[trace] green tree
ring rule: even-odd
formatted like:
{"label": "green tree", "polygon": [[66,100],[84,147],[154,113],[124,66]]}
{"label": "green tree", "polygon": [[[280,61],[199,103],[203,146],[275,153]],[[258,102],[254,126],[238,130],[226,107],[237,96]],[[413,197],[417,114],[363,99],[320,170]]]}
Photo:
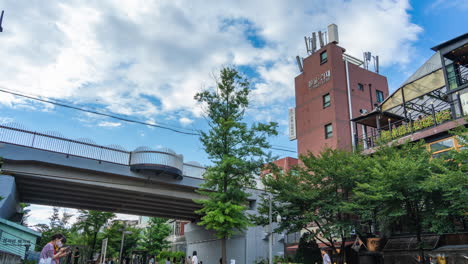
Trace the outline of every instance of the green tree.
{"label": "green tree", "polygon": [[260,168],[268,161],[265,149],[270,148],[266,137],[277,134],[276,130],[277,124],[272,122],[267,124],[260,123],[249,126],[243,122],[244,116],[249,104],[249,82],[239,74],[236,69],[228,67],[221,70],[219,80],[216,80],[216,89],[207,89],[196,94],[195,98],[204,108],[210,129],[206,132],[201,132],[200,139],[209,158],[213,165],[208,167],[204,176],[205,182],[199,192],[209,199],[195,201],[204,207],[196,212],[203,216],[199,224],[210,230],[214,230],[217,237],[221,239],[222,259],[226,263],[226,239],[230,237],[236,232],[240,232],[246,229],[250,222],[245,213],[248,195],[246,188],[254,186],[254,175],[259,174]]}
{"label": "green tree", "polygon": [[100,233],[99,237],[101,241],[104,238],[108,238],[108,242],[107,255],[110,257],[119,257],[120,247],[121,247],[122,233],[124,231],[130,231],[130,233],[125,234],[123,249],[123,256],[127,256],[130,255],[131,251],[137,248],[142,236],[142,231],[140,228],[132,227],[125,226],[122,221],[113,221],[108,227],[104,229],[102,233]]}
{"label": "green tree", "polygon": [[[273,195],[273,214],[279,213],[283,220],[275,231],[297,232],[303,230],[307,230],[309,238],[319,241],[332,249],[334,253],[338,255],[337,263],[344,263],[344,242],[339,251],[337,241],[345,241],[355,227],[356,223],[350,216],[352,212],[350,204],[353,203],[351,196],[355,184],[355,180],[368,173],[368,158],[358,154],[341,150],[326,149],[318,155],[309,154],[299,157],[303,165],[295,167],[288,171],[283,171],[272,164],[270,166],[271,174],[264,177],[263,181],[267,190]],[[269,205],[266,198],[259,208],[260,216],[254,218],[256,224],[267,225]]]}
{"label": "green tree", "polygon": [[361,178],[354,191],[355,201],[362,204],[363,209],[370,203],[379,207],[375,212],[376,218],[382,231],[387,233],[398,223],[402,223],[411,231],[416,233],[420,254],[424,258],[424,247],[421,237],[422,231],[441,232],[449,232],[455,230],[457,219],[462,218],[467,206],[467,174],[454,167],[461,167],[451,161],[437,158],[432,159],[423,142],[417,143],[406,143],[399,146],[380,146],[372,158],[375,162],[371,169],[371,174],[366,178]]}
{"label": "green tree", "polygon": [[148,225],[143,232],[143,234],[139,244],[141,248],[147,250],[149,255],[157,256],[160,252],[169,247],[169,242],[167,239],[171,232],[171,227],[165,222],[168,220],[161,218],[149,218]]}
{"label": "green tree", "polygon": [[79,215],[76,222],[73,227],[76,230],[80,232],[84,236],[86,243],[91,249],[89,258],[91,258],[93,253],[95,252],[98,239],[98,235],[102,228],[108,224],[109,220],[115,217],[115,214],[110,212],[104,212],[89,210],[79,210]]}
{"label": "green tree", "polygon": [[74,215],[67,213],[64,209],[60,215],[60,207],[53,207],[53,211],[51,216],[49,218],[49,224],[38,224],[33,227],[39,232],[43,234],[40,240],[36,245],[36,250],[41,250],[50,240],[53,235],[58,233],[62,234],[67,237],[70,233],[70,218]]}

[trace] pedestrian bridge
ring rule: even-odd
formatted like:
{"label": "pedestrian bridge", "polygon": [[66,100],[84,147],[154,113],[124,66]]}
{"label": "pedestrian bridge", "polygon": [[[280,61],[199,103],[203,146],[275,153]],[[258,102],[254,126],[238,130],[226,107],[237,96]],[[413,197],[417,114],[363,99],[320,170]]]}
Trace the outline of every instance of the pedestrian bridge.
{"label": "pedestrian bridge", "polygon": [[93,210],[108,211],[131,214],[192,220],[198,218],[194,211],[201,207],[192,201],[203,197],[194,191],[200,186],[205,168],[195,162],[184,162],[183,157],[170,149],[151,149],[143,146],[129,152],[119,145],[101,146],[88,139],[68,139],[55,132],[35,132],[16,124],[2,124],[0,128],[0,156],[3,160],[1,177],[13,177],[14,181],[6,180],[2,183],[10,182],[11,193],[17,193],[17,202],[21,202]]}

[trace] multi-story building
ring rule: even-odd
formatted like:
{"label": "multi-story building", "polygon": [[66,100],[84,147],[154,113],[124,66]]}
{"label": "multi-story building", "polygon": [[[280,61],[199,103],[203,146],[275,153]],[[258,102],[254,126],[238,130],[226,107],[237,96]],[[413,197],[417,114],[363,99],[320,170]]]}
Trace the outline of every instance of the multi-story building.
{"label": "multi-story building", "polygon": [[423,139],[428,143],[428,149],[433,152],[433,156],[441,156],[449,150],[463,148],[465,143],[460,142],[447,131],[467,122],[463,119],[468,113],[468,33],[431,48],[435,51],[434,55],[429,59],[377,108],[372,112],[356,117],[352,121],[362,126],[370,127],[372,132],[360,138],[366,153],[372,153],[378,139],[405,141],[417,141]]}
{"label": "multi-story building", "polygon": [[309,152],[316,154],[326,147],[351,150],[356,144],[356,138],[365,133],[365,127],[360,125],[352,124],[351,119],[363,113],[370,112],[388,96],[387,78],[376,72],[368,70],[364,62],[345,53],[346,50],[338,45],[337,34],[336,25],[330,25],[328,33],[330,42],[308,56],[302,60],[302,71],[295,79],[295,96],[296,100],[295,115],[295,123],[296,127],[291,130],[294,135],[290,135],[292,139],[297,138],[298,151],[300,155]]}
{"label": "multi-story building", "polygon": [[[303,60],[303,71],[295,78],[296,104],[295,112],[290,110],[290,123],[296,126],[290,128],[290,138],[297,139],[298,151],[300,155],[309,152],[317,154],[325,147],[351,150],[354,146],[361,145],[365,154],[372,154],[379,140],[400,142],[425,140],[434,157],[445,155],[449,151],[468,147],[466,143],[450,134],[449,130],[461,125],[467,126],[466,116],[468,115],[468,33],[431,48],[436,52],[392,94],[388,95],[387,81],[385,77],[366,69],[359,60],[346,55],[345,50],[332,41]],[[443,237],[435,236],[433,248],[443,246],[445,251],[455,250],[449,246],[458,243],[453,241],[466,241],[466,234],[450,234]],[[412,244],[414,239],[409,232],[407,238],[399,237],[389,241],[386,246],[391,252],[385,255],[402,254],[404,252],[392,251],[402,243]],[[291,249],[300,236],[288,234],[285,244]],[[394,234],[402,234],[409,231],[403,227],[395,227]],[[277,165],[281,166],[282,162],[278,160]]]}

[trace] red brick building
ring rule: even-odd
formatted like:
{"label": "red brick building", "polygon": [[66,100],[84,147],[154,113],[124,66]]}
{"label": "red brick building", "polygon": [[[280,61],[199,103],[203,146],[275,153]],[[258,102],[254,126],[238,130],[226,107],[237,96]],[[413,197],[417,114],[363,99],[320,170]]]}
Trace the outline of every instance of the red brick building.
{"label": "red brick building", "polygon": [[[386,77],[366,69],[361,66],[363,62],[346,54],[344,49],[332,41],[303,60],[303,71],[295,79],[295,91],[296,103],[295,114],[297,143],[299,155],[309,152],[317,154],[325,147],[337,148],[351,150],[353,145],[352,132],[358,137],[362,135],[363,128],[354,124],[352,129],[350,119],[360,116],[362,112],[371,112],[376,104],[382,102],[388,95],[388,86]],[[353,111],[350,116],[350,103]]]}

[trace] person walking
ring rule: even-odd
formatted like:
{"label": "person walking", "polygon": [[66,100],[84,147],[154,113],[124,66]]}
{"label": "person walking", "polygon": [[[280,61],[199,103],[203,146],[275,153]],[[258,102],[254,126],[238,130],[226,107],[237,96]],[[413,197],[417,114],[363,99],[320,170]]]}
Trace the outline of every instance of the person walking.
{"label": "person walking", "polygon": [[188,256],[186,259],[186,263],[184,264],[192,264],[191,256]]}
{"label": "person walking", "polygon": [[63,247],[63,244],[66,243],[66,237],[61,234],[56,234],[51,237],[51,241],[44,246],[41,252],[39,264],[59,264],[61,258],[68,255],[70,252],[67,247]]}
{"label": "person walking", "polygon": [[197,251],[193,251],[192,262],[192,264],[200,264],[198,262]]}
{"label": "person walking", "polygon": [[331,260],[325,249],[321,249],[322,258],[323,260],[323,264],[331,264]]}

